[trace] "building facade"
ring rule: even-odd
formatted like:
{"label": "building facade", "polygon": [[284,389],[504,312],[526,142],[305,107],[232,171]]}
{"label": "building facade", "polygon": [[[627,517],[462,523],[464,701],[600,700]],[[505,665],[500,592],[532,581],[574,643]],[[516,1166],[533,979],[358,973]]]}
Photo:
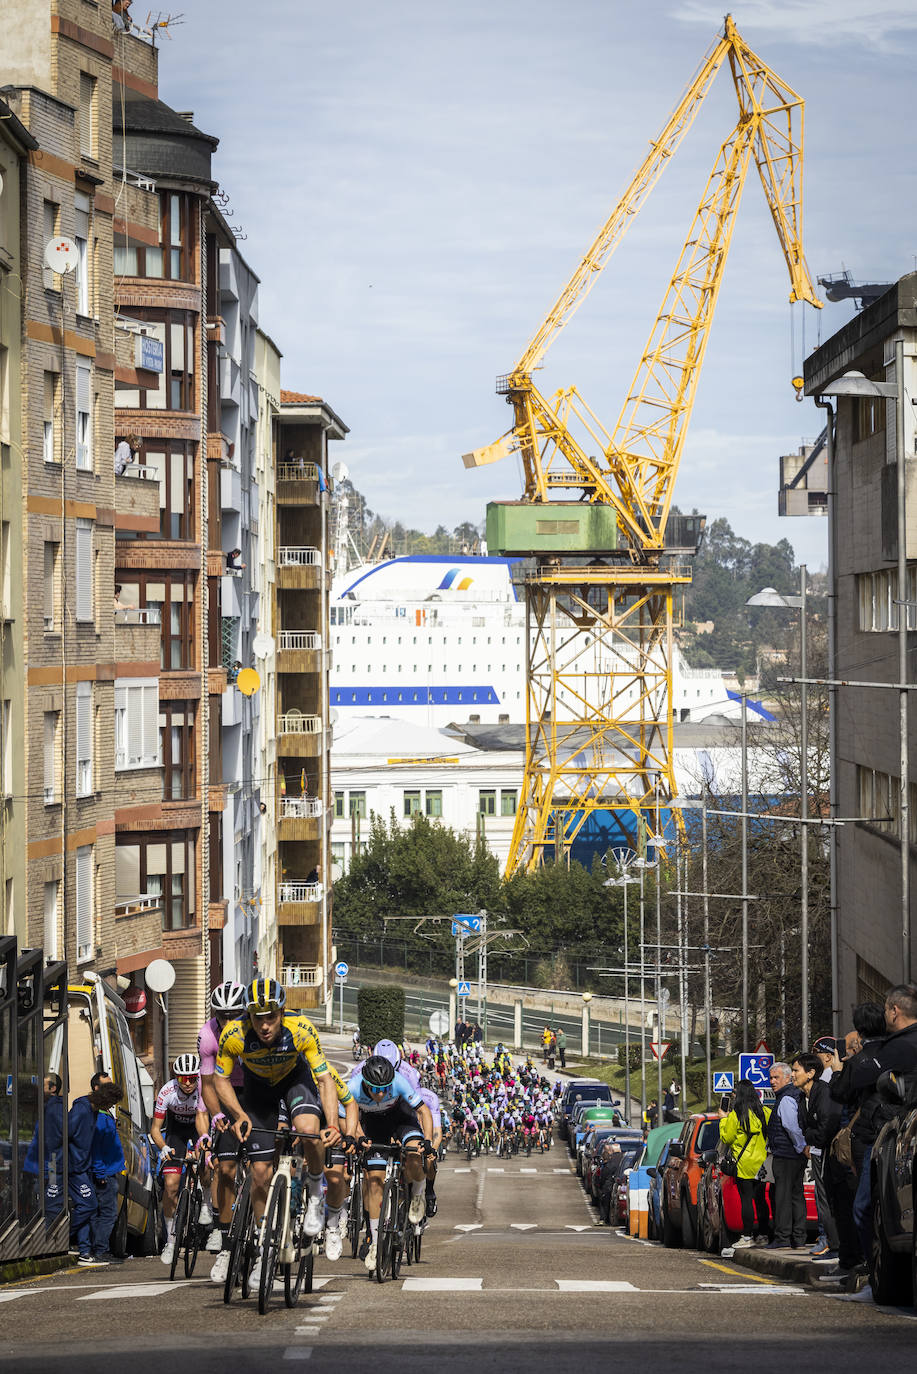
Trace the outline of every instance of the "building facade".
{"label": "building facade", "polygon": [[[838,1011],[843,1025],[853,1003],[880,999],[891,984],[913,979],[912,941],[903,941],[904,925],[913,923],[917,821],[917,724],[910,706],[906,747],[909,773],[909,835],[901,839],[902,737],[899,711],[898,618],[904,612],[908,630],[917,630],[917,485],[914,480],[915,422],[912,405],[904,406],[905,500],[907,583],[904,599],[898,591],[897,410],[895,398],[837,396],[832,489],[833,495],[831,596],[836,608],[836,650],[832,677],[864,685],[845,685],[837,690],[834,766],[837,814],[851,819],[836,829]],[[908,274],[812,353],[805,366],[806,393],[814,396],[853,369],[873,381],[896,382],[896,345],[902,344],[905,397],[917,394],[917,274]],[[902,898],[902,843],[907,844],[910,897],[906,914]]]}

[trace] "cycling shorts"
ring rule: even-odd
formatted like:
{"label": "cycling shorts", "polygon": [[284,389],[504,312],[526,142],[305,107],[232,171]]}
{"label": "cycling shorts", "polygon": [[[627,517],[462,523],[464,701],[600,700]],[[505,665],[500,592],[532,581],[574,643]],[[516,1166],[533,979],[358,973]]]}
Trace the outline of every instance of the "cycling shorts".
{"label": "cycling shorts", "polygon": [[[364,1134],[372,1143],[388,1145],[395,1141],[399,1141],[403,1144],[411,1140],[422,1141],[424,1137],[416,1113],[400,1103],[393,1110],[379,1113],[367,1113],[361,1117],[361,1126]],[[371,1150],[367,1152],[366,1168],[384,1168],[387,1161],[383,1156],[375,1155]]]}
{"label": "cycling shorts", "polygon": [[311,1074],[303,1064],[276,1084],[258,1084],[250,1079],[245,1085],[245,1111],[253,1124],[247,1139],[249,1158],[262,1159],[273,1157],[275,1149],[275,1133],[279,1126],[295,1123],[298,1116],[309,1115],[316,1118],[315,1130],[322,1119],[322,1109]]}
{"label": "cycling shorts", "polygon": [[172,1117],[171,1113],[167,1113],[162,1132],[166,1145],[172,1149],[176,1159],[163,1165],[162,1173],[180,1173],[183,1166],[180,1161],[195,1148],[198,1137],[194,1123],[185,1123]]}
{"label": "cycling shorts", "polygon": [[[240,1142],[229,1126],[228,1128],[218,1131],[213,1138],[213,1153],[218,1160],[236,1160]],[[240,1105],[245,1112],[244,1093],[242,1087],[237,1087],[236,1094]]]}

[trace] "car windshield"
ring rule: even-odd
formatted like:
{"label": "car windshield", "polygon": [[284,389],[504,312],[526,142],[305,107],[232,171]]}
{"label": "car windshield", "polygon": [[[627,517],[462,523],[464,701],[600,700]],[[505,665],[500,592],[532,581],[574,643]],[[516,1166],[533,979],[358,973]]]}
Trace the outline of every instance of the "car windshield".
{"label": "car windshield", "polygon": [[719,1142],[719,1121],[709,1121],[702,1124],[697,1138],[696,1153],[700,1154],[715,1148]]}

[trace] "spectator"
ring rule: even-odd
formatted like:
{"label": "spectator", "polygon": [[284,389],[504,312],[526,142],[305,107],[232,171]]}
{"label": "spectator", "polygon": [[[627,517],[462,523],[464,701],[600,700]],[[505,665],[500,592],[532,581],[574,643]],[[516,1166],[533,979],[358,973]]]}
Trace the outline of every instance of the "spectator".
{"label": "spectator", "polygon": [[648,1130],[652,1130],[656,1127],[658,1120],[658,1104],[656,1099],[652,1099],[648,1104],[645,1115],[646,1123]]}
{"label": "spectator", "polygon": [[124,475],[126,468],[136,461],[137,453],[142,442],[140,436],[131,433],[126,439],[122,438],[116,448],[114,458],[114,470],[116,476]]}
{"label": "spectator", "polygon": [[833,1072],[831,1065],[836,1049],[834,1037],[820,1037],[814,1041],[813,1050],[820,1066],[807,1094],[803,1118],[803,1131],[807,1143],[820,1227],[819,1240],[812,1252],[812,1258],[819,1261],[838,1260],[839,1237],[831,1205],[827,1169],[829,1147],[841,1124],[841,1107],[830,1097],[829,1084]]}
{"label": "spectator", "polygon": [[[50,1073],[45,1076],[43,1087],[44,1095],[44,1172],[45,1214],[48,1221],[57,1215],[63,1208],[62,1187],[62,1153],[64,1108],[61,1077],[56,1073]],[[39,1171],[38,1146],[38,1123],[23,1162],[23,1173],[37,1175]]]}
{"label": "spectator", "polygon": [[114,610],[116,611],[137,609],[133,603],[123,600],[121,596],[122,588],[122,584],[115,584],[114,589]]}
{"label": "spectator", "polygon": [[[97,1203],[96,1213],[91,1226],[92,1252],[98,1260],[110,1263],[122,1263],[110,1253],[110,1240],[117,1216],[119,1200],[118,1177],[127,1167],[115,1120],[108,1110],[99,1110],[92,1142],[91,1167]],[[100,1083],[112,1085],[110,1075],[97,1073],[91,1080],[91,1088],[96,1089]]]}
{"label": "spectator", "polygon": [[770,1110],[763,1106],[751,1081],[743,1078],[739,1081],[733,1094],[731,1110],[719,1121],[720,1141],[731,1147],[737,1166],[736,1182],[741,1204],[742,1233],[735,1248],[748,1248],[767,1244],[769,1217],[766,1196],[766,1184],[759,1176],[767,1154],[767,1133]]}
{"label": "spectator", "polygon": [[773,1189],[774,1236],[769,1249],[802,1248],[806,1241],[806,1208],[803,1185],[806,1162],[805,1142],[800,1123],[799,1106],[800,1092],[793,1084],[791,1068],[786,1062],[777,1062],[770,1067],[770,1083],[775,1095],[775,1104],[768,1121],[768,1143],[774,1178]]}
{"label": "spectator", "polygon": [[547,1063],[549,1054],[552,1034],[549,1026],[546,1024],[541,1035],[541,1039],[543,1054],[543,1062]]}
{"label": "spectator", "polygon": [[566,1068],[566,1033],[560,1026],[556,1030],[556,1049],[560,1062],[560,1068]]}
{"label": "spectator", "polygon": [[71,1233],[79,1252],[78,1263],[83,1266],[94,1266],[101,1263],[91,1251],[92,1224],[97,1210],[97,1201],[92,1182],[92,1149],[98,1112],[116,1104],[122,1098],[122,1090],[114,1083],[98,1083],[88,1094],[75,1100],[68,1114],[68,1160],[69,1164],[68,1189],[70,1200],[70,1221]]}
{"label": "spectator", "polygon": [[477,1021],[475,1021],[473,1027],[473,1042],[477,1045],[483,1044],[484,1034],[483,1029]]}
{"label": "spectator", "polygon": [[[802,1053],[794,1058],[792,1066],[792,1082],[801,1095],[799,1101],[799,1118],[806,1144],[805,1152],[815,1174],[812,1151],[814,1141],[817,1159],[820,1155],[820,1145],[825,1135],[833,1135],[838,1118],[825,1084],[820,1081],[824,1066],[816,1053]],[[820,1236],[811,1254],[821,1260],[836,1261],[838,1243],[835,1225],[828,1206],[818,1209]],[[826,1113],[820,1113],[819,1107],[827,1108]],[[818,1206],[818,1193],[816,1189],[816,1202]]]}
{"label": "spectator", "polygon": [[246,569],[247,564],[238,562],[242,552],[241,548],[236,548],[226,553],[226,563],[228,571]]}

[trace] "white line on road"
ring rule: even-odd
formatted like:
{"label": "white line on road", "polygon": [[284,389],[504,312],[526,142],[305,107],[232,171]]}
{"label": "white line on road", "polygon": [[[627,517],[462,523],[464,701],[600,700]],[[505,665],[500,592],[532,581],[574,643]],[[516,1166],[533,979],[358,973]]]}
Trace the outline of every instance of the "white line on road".
{"label": "white line on road", "polygon": [[111,1286],[91,1293],[77,1299],[78,1301],[101,1300],[119,1300],[160,1296],[200,1281],[184,1281],[173,1282],[124,1284]]}
{"label": "white line on road", "polygon": [[564,1174],[569,1175],[571,1171],[569,1168],[559,1168],[555,1167],[553,1170],[553,1174]]}
{"label": "white line on road", "polygon": [[415,1278],[411,1277],[404,1280],[402,1287],[402,1292],[458,1292],[481,1291],[483,1287],[483,1278]]}
{"label": "white line on road", "polygon": [[526,1231],[530,1229],[536,1229],[538,1224],[532,1223],[511,1223],[511,1229],[517,1229],[522,1231]]}
{"label": "white line on road", "polygon": [[453,1172],[457,1174],[463,1174],[472,1172],[471,1166],[465,1166],[467,1167],[456,1168]]}
{"label": "white line on road", "polygon": [[557,1289],[561,1292],[579,1292],[583,1293],[598,1292],[635,1292],[639,1291],[634,1285],[626,1281],[596,1280],[571,1280],[555,1279]]}
{"label": "white line on road", "polygon": [[[319,1303],[326,1304],[332,1304],[341,1301],[343,1294],[323,1294],[318,1298]],[[314,1284],[313,1287],[318,1286]]]}
{"label": "white line on road", "polygon": [[505,1173],[505,1169],[502,1167],[496,1167],[488,1166],[487,1171],[489,1173],[497,1173],[501,1174]]}
{"label": "white line on road", "polygon": [[312,1357],[312,1346],[302,1346],[300,1347],[290,1347],[285,1350],[283,1358],[286,1360],[306,1360]]}
{"label": "white line on road", "polygon": [[537,1168],[531,1167],[523,1167],[518,1171],[522,1174],[536,1174],[539,1172]]}
{"label": "white line on road", "polygon": [[475,1231],[483,1228],[483,1223],[476,1223],[474,1224],[461,1224],[455,1225],[453,1229],[462,1232],[468,1232]]}
{"label": "white line on road", "polygon": [[575,1225],[567,1224],[563,1229],[569,1229],[575,1232],[583,1232],[591,1229],[591,1227],[584,1225]]}

